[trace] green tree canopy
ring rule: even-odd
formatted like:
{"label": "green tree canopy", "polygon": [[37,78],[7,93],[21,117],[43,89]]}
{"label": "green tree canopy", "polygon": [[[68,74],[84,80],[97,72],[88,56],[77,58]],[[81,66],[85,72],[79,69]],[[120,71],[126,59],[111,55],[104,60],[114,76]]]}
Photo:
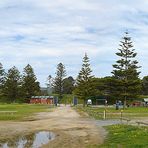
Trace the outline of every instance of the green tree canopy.
{"label": "green tree canopy", "polygon": [[72,76],[68,76],[70,77],[64,79],[63,82],[63,93],[66,94],[72,94],[72,92],[74,89],[74,85],[75,81]]}
{"label": "green tree canopy", "polygon": [[143,77],[142,82],[142,91],[144,95],[148,95],[148,76],[144,76],[146,77]]}

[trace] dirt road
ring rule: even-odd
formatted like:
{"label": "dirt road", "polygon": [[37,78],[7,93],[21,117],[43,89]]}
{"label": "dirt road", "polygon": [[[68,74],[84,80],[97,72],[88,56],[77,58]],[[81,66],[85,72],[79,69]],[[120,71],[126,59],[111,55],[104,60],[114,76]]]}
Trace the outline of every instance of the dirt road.
{"label": "dirt road", "polygon": [[56,135],[56,139],[43,146],[43,148],[83,148],[88,146],[89,145],[99,144],[103,143],[104,138],[106,134],[106,131],[101,127],[97,126],[94,120],[87,118],[82,117],[74,110],[69,106],[62,106],[57,108],[52,112],[46,112],[37,114],[36,116],[32,118],[35,121],[14,122],[0,122],[0,139],[12,138],[18,135],[26,134],[29,133],[37,131],[42,131],[42,130],[46,131],[50,131],[54,132]]}

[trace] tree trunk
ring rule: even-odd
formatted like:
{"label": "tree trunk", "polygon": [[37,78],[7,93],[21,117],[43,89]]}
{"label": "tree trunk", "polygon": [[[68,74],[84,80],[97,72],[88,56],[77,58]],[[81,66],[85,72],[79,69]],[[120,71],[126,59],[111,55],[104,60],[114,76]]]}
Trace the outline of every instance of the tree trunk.
{"label": "tree trunk", "polygon": [[85,98],[83,101],[83,107],[85,107]]}
{"label": "tree trunk", "polygon": [[126,97],[127,96],[125,96],[123,108],[124,110],[126,107],[126,99],[127,101]]}

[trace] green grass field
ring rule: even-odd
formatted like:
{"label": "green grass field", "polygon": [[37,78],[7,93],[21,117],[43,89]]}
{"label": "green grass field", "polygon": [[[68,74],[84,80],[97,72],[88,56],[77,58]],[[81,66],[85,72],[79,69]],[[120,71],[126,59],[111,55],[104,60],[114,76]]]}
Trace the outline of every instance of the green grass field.
{"label": "green grass field", "polygon": [[108,131],[109,133],[103,145],[99,146],[95,145],[96,146],[89,146],[89,148],[147,148],[148,146],[148,127],[141,127],[139,128],[135,126],[125,125],[114,125],[105,127]]}
{"label": "green grass field", "polygon": [[[23,120],[23,118],[33,115],[35,113],[40,112],[51,111],[51,107],[49,107],[49,105],[32,104],[0,104],[0,120]],[[11,112],[12,110],[12,114]]]}
{"label": "green grass field", "polygon": [[84,112],[88,113],[88,115],[96,119],[103,119],[103,113],[105,109],[106,111],[106,115],[107,119],[119,119],[121,116],[121,110],[122,112],[122,117],[128,118],[143,117],[148,117],[148,107],[131,107],[124,109],[126,110],[121,109],[117,110],[113,107],[86,107],[84,108],[80,106],[75,107],[75,109],[80,113]]}

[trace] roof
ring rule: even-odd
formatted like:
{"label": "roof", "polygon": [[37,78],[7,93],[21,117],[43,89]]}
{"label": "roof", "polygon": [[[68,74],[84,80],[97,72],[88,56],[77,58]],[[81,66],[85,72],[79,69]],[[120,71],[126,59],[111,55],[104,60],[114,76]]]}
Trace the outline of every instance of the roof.
{"label": "roof", "polygon": [[106,100],[107,98],[107,96],[102,96],[104,95],[100,96],[92,96],[87,98],[87,99],[91,99],[94,100],[92,99],[97,100]]}
{"label": "roof", "polygon": [[144,101],[147,102],[148,102],[148,98],[144,98]]}
{"label": "roof", "polygon": [[54,97],[52,96],[33,96],[30,98],[35,99],[54,99]]}

